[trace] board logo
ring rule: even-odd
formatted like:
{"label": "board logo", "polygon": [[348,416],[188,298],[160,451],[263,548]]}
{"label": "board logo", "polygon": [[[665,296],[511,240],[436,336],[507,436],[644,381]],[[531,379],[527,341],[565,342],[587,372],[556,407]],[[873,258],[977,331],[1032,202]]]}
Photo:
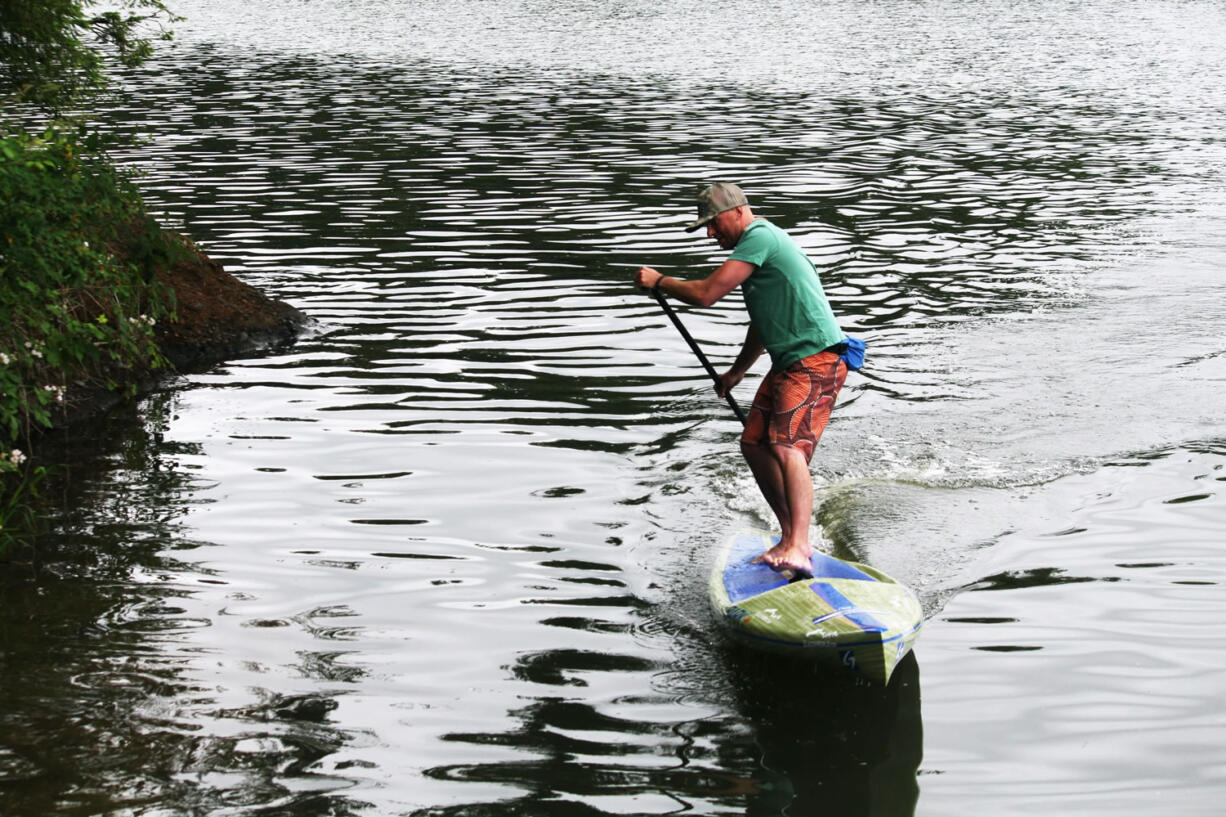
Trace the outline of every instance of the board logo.
{"label": "board logo", "polygon": [[748,620],[750,616],[750,612],[739,606],[733,605],[726,608],[724,613],[725,617],[737,623],[742,623]]}

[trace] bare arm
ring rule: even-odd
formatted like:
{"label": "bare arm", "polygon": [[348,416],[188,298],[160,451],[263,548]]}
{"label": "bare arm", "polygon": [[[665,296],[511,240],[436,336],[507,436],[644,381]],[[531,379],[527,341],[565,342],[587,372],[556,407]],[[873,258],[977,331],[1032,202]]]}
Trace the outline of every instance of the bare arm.
{"label": "bare arm", "polygon": [[746,262],[734,259],[728,259],[718,269],[705,279],[685,280],[664,276],[655,269],[643,266],[636,275],[636,283],[639,287],[647,289],[658,288],[660,292],[674,297],[690,305],[703,307],[710,306],[721,299],[746,280],[757,267]]}
{"label": "bare arm", "polygon": [[752,366],[765,350],[756,330],[751,322],[748,328],[741,350],[733,364],[720,378],[720,383],[716,387],[717,395],[724,396],[741,381]]}

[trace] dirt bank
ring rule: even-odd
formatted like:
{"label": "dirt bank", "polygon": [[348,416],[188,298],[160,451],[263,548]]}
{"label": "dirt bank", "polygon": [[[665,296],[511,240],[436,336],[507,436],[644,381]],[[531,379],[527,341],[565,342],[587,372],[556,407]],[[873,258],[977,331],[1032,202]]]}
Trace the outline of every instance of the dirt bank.
{"label": "dirt bank", "polygon": [[[172,368],[143,371],[111,371],[110,378],[118,383],[135,385],[137,393],[145,392],[177,373],[197,371],[210,365],[293,342],[307,321],[305,315],[293,307],[270,297],[226,272],[220,264],[209,258],[187,238],[173,236],[183,247],[172,260],[157,267],[154,272],[159,282],[174,294],[176,320],[160,322],[155,331],[157,344]],[[68,386],[65,400],[54,420],[54,428],[68,427],[105,412],[130,399],[122,390],[107,389],[97,383],[79,381]],[[127,249],[121,241],[113,250],[122,255]]]}
{"label": "dirt bank", "polygon": [[177,321],[157,326],[157,339],[163,354],[179,370],[191,370],[237,356],[286,343],[295,338],[305,322],[305,316],[290,305],[268,297],[255,288],[236,279],[184,238],[186,257],[157,272],[162,284],[175,293]]}

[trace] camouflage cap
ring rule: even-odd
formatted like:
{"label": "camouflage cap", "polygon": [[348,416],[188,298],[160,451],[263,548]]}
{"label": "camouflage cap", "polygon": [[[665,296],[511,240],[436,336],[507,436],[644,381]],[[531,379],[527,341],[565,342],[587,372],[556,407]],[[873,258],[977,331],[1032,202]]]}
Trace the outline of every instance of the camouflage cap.
{"label": "camouflage cap", "polygon": [[697,219],[685,228],[687,232],[691,232],[705,225],[722,212],[750,204],[739,186],[731,183],[717,182],[706,187],[699,195],[697,201]]}

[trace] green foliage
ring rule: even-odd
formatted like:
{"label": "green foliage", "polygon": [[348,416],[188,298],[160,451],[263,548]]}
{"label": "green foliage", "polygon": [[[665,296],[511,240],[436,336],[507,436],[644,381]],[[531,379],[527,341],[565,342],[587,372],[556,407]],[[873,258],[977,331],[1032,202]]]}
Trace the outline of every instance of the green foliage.
{"label": "green foliage", "polygon": [[[71,388],[134,388],[135,374],[162,364],[152,335],[156,321],[170,316],[171,300],[156,286],[155,265],[170,263],[176,248],[147,216],[136,189],[106,161],[97,135],[63,124],[62,112],[83,106],[108,85],[108,70],[138,65],[151,55],[153,40],[172,37],[165,25],[178,19],[158,0],[0,0],[0,554],[12,538],[13,522],[30,523],[30,501],[43,471],[25,462],[36,432],[50,425]],[[27,132],[39,112],[51,115],[51,126]]]}
{"label": "green foliage", "polygon": [[120,65],[129,67],[141,64],[152,52],[152,39],[169,39],[173,34],[163,25],[178,20],[160,0],[114,0],[107,11],[95,12],[96,0],[0,0],[0,98],[31,104],[45,110],[60,111],[75,105],[106,86],[106,63],[112,55]]}
{"label": "green foliage", "polygon": [[[14,545],[23,542],[38,523],[31,499],[38,495],[38,487],[47,474],[45,468],[29,466],[14,473],[0,475],[0,479],[5,481],[5,490],[0,495],[0,557],[5,557]],[[9,452],[6,457],[15,452]]]}
{"label": "green foliage", "polygon": [[21,133],[0,136],[0,397],[0,447],[28,436],[30,431],[50,423],[52,406],[61,401],[70,383],[116,386],[115,372],[158,365],[160,361],[152,332],[156,321],[170,316],[168,298],[158,289],[153,267],[130,259],[166,257],[174,245],[151,225],[136,190],[101,157],[87,153],[92,138],[79,132],[47,131],[36,139]]}
{"label": "green foliage", "polygon": [[70,390],[132,389],[140,374],[163,365],[154,336],[155,323],[172,317],[172,298],[157,284],[156,264],[172,262],[180,245],[162,233],[147,215],[136,189],[97,152],[97,138],[82,131],[49,129],[36,137],[20,132],[0,133],[0,526],[8,522],[27,473],[23,463],[35,434],[50,425]]}

